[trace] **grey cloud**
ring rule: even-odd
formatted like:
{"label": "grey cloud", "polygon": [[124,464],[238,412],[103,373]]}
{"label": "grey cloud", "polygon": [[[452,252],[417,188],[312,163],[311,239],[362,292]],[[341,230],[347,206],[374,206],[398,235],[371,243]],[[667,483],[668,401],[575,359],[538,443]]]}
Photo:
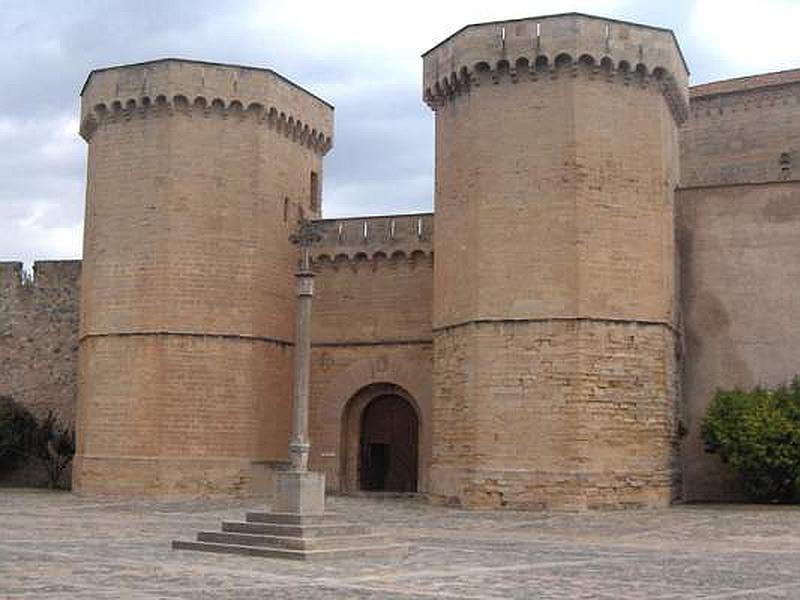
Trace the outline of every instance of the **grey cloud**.
{"label": "grey cloud", "polygon": [[[173,1],[10,1],[0,3],[0,71],[3,75],[0,103],[0,259],[77,255],[79,248],[64,251],[64,235],[79,226],[83,210],[84,144],[77,138],[67,142],[57,130],[67,119],[77,119],[80,87],[91,68],[173,56],[271,67],[336,105],[335,147],[326,160],[324,186],[326,216],[336,216],[431,210],[433,183],[433,117],[420,100],[420,47],[402,54],[386,48],[367,51],[355,40],[337,40],[335,35],[320,41],[304,34],[300,20],[312,18],[298,2],[296,13],[272,13],[270,2],[234,0],[221,3],[216,0]],[[691,0],[668,3],[625,1],[614,17],[674,28],[697,82],[728,75],[732,67],[704,54],[701,45],[688,34]],[[440,29],[445,35],[463,25],[454,9]],[[260,9],[263,17],[255,23],[252,16]],[[498,17],[508,16],[498,7]],[[349,18],[344,5],[342,19]],[[398,35],[387,26],[388,35]]]}

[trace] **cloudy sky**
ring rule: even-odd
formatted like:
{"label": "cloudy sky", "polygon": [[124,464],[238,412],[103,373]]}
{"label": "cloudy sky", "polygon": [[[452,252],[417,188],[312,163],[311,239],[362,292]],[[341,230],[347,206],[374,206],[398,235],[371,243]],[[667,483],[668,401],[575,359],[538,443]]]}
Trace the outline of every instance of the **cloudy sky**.
{"label": "cloudy sky", "polygon": [[325,217],[431,210],[433,184],[433,118],[420,99],[421,53],[466,23],[577,11],[672,28],[676,32],[692,72],[693,83],[800,66],[800,45],[795,28],[800,21],[800,0],[526,0],[403,1],[217,0],[0,0],[0,261],[80,257],[86,148],[77,133],[80,86],[92,68],[170,56],[271,67],[336,105],[335,147],[325,160],[324,205]]}

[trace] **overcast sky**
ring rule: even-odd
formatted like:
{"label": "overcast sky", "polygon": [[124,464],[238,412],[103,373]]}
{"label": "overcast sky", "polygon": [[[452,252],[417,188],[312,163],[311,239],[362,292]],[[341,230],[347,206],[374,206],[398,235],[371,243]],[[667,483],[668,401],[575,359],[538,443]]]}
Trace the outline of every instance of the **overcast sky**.
{"label": "overcast sky", "polygon": [[270,67],[336,105],[335,146],[326,159],[323,206],[326,217],[432,210],[433,182],[433,117],[420,98],[421,53],[467,23],[576,11],[671,28],[676,32],[696,83],[800,66],[800,43],[796,28],[800,20],[800,0],[618,0],[562,1],[552,0],[366,1],[110,0],[0,0],[0,260],[24,260],[80,257],[81,248],[85,162],[85,145],[78,135],[79,88],[92,68],[170,56]]}

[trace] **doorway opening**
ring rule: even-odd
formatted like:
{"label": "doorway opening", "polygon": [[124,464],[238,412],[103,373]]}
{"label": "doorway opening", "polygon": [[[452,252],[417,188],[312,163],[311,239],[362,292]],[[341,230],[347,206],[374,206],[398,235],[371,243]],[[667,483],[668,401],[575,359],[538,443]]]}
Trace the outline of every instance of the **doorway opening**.
{"label": "doorway opening", "polygon": [[415,409],[408,401],[399,395],[389,394],[376,397],[364,408],[361,420],[359,448],[359,488],[365,491],[417,492],[418,457],[418,438],[419,424]]}

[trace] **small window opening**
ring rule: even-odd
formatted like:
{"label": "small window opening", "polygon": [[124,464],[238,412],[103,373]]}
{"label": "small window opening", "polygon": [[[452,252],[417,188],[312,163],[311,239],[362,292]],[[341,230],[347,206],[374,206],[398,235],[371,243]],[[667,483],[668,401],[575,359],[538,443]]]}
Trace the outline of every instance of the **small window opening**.
{"label": "small window opening", "polygon": [[319,178],[316,172],[312,171],[310,174],[310,203],[309,201],[310,210],[315,213],[319,211],[319,197],[320,193],[319,186]]}
{"label": "small window opening", "polygon": [[283,222],[286,223],[288,222],[289,210],[290,201],[288,197],[284,197],[283,208]]}
{"label": "small window opening", "polygon": [[788,180],[791,175],[791,156],[789,152],[785,152],[780,155],[779,162],[781,169],[781,176],[783,180]]}

